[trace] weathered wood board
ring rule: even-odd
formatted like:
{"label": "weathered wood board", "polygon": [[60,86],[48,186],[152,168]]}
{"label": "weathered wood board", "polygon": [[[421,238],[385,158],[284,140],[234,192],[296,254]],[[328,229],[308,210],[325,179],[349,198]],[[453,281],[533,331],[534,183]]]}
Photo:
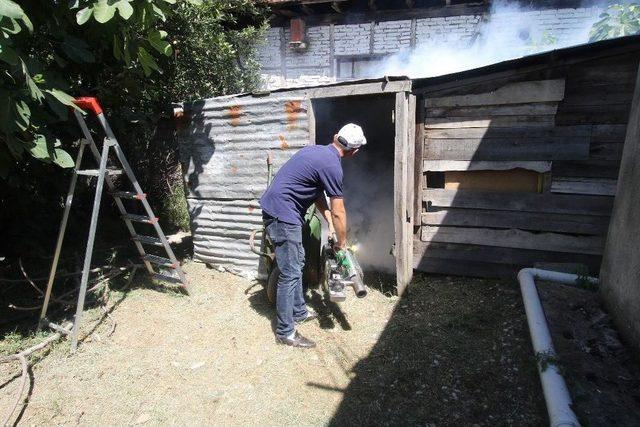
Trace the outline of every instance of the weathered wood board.
{"label": "weathered wood board", "polygon": [[586,160],[589,156],[590,137],[549,137],[531,138],[524,136],[509,138],[479,138],[457,139],[427,139],[424,148],[424,158],[428,160],[544,160]]}
{"label": "weathered wood board", "polygon": [[554,193],[575,194],[613,196],[616,194],[617,179],[578,178],[554,177],[552,182],[550,191]]}
{"label": "weathered wood board", "polygon": [[523,193],[502,193],[458,190],[426,189],[423,193],[425,202],[433,207],[450,208],[483,209],[511,211],[553,213],[575,215],[586,215],[609,216],[613,205],[613,197],[574,195]]}
{"label": "weathered wood board", "polygon": [[445,117],[426,117],[424,121],[426,129],[446,129],[469,128],[488,128],[489,126],[493,129],[505,127],[523,127],[532,128],[553,126],[555,123],[555,117],[551,115],[534,116],[528,115],[510,115],[508,116],[496,116],[488,118],[460,117],[451,116]]}
{"label": "weathered wood board", "polygon": [[421,240],[428,242],[454,243],[492,246],[561,252],[591,254],[598,255],[602,254],[605,240],[603,236],[577,236],[555,233],[536,233],[515,229],[500,230],[485,228],[434,227],[424,226],[422,229]]}
{"label": "weathered wood board", "polygon": [[550,102],[562,100],[564,96],[565,84],[564,78],[554,80],[531,81],[512,83],[506,85],[488,93],[472,94],[434,98],[425,98],[425,108],[440,107],[477,106],[513,104],[519,104],[539,102]]}
{"label": "weathered wood board", "polygon": [[529,212],[520,212],[497,210],[463,209],[442,209],[422,213],[422,224],[432,226],[482,227],[507,229],[514,228],[525,230],[594,235],[601,235],[606,233],[609,217],[603,216],[577,215],[571,215],[551,213]]}
{"label": "weathered wood board", "polygon": [[497,171],[517,169],[525,169],[543,173],[551,171],[552,161],[478,161],[456,160],[423,160],[423,169],[425,172],[430,171],[434,172],[455,171],[473,171],[486,170]]}

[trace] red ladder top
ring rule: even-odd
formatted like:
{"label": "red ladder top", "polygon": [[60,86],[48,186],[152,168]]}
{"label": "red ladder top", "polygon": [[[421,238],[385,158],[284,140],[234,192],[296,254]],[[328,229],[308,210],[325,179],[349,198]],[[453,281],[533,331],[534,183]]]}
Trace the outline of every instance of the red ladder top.
{"label": "red ladder top", "polygon": [[103,111],[96,97],[79,97],[74,99],[74,103],[83,110],[87,110],[92,112],[97,115],[102,114]]}

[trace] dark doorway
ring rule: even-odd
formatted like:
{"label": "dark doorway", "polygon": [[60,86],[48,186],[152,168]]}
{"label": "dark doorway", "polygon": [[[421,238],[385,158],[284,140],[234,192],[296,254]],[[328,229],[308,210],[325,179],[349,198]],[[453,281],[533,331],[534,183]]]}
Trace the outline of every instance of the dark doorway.
{"label": "dark doorway", "polygon": [[317,99],[312,100],[316,124],[316,143],[320,145],[329,144],[341,127],[348,123],[354,123],[362,126],[368,144],[353,158],[343,159],[345,204],[347,209],[348,235],[349,242],[358,244],[359,248],[357,256],[364,270],[395,272],[395,260],[391,252],[395,240],[394,233],[394,162],[395,128],[393,120],[393,112],[395,105],[395,95],[368,95]]}

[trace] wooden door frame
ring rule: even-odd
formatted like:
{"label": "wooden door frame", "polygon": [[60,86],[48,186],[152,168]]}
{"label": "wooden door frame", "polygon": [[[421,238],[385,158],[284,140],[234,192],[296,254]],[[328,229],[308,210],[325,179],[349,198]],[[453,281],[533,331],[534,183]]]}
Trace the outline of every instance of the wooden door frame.
{"label": "wooden door frame", "polygon": [[386,81],[312,88],[305,90],[305,97],[308,111],[310,144],[316,144],[316,124],[312,100],[341,97],[383,94],[395,95],[394,122],[395,129],[394,156],[394,255],[396,262],[396,279],[398,295],[402,295],[408,287],[413,275],[413,234],[415,193],[414,188],[416,97],[411,92],[411,80],[401,80],[397,81]]}

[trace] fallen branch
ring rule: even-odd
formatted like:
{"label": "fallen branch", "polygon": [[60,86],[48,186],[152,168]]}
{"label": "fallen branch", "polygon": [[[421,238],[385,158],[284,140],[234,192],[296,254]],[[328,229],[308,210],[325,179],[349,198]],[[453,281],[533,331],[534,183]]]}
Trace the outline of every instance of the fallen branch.
{"label": "fallen branch", "polygon": [[39,295],[43,296],[45,294],[44,293],[34,282],[28,275],[25,270],[23,266],[21,258],[18,258],[18,263],[21,271],[27,282],[37,291]]}
{"label": "fallen branch", "polygon": [[[23,397],[28,378],[28,368],[27,357],[33,353],[45,348],[52,343],[60,339],[64,335],[60,332],[56,332],[38,344],[20,352],[15,354],[0,357],[0,363],[9,363],[16,360],[20,362],[22,372],[20,384],[17,397],[14,404],[4,419],[2,425],[5,426],[9,425],[9,422],[19,405]],[[67,324],[66,331],[70,328],[72,324]]]}

